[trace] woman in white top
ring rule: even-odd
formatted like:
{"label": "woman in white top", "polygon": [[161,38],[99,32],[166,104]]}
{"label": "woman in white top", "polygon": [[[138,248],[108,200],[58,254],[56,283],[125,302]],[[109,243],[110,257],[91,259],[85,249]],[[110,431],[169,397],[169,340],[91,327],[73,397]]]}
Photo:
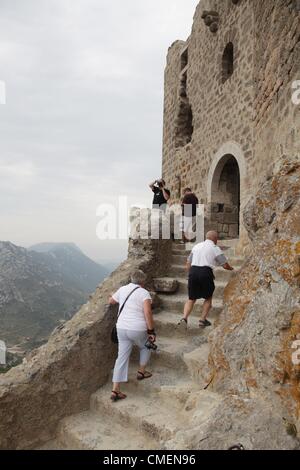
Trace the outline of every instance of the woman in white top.
{"label": "woman in white top", "polygon": [[115,364],[113,376],[113,388],[111,398],[114,401],[126,398],[126,395],[121,392],[119,383],[128,382],[128,373],[129,361],[132,350],[134,344],[140,348],[140,366],[137,375],[137,380],[142,380],[152,377],[151,373],[145,370],[150,358],[152,346],[156,340],[156,335],[154,329],[154,323],[151,304],[152,302],[149,292],[143,287],[147,278],[143,271],[137,270],[131,275],[131,283],[121,288],[110,297],[109,304],[119,304],[120,308],[124,307],[117,321],[117,331],[119,344],[118,357]]}

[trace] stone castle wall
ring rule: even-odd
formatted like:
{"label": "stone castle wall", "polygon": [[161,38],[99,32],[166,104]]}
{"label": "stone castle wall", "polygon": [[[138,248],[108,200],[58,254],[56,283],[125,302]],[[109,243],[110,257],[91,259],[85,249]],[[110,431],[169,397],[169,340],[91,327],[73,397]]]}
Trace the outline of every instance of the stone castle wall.
{"label": "stone castle wall", "polygon": [[[299,150],[299,107],[292,104],[292,82],[300,77],[299,43],[300,21],[296,2],[288,0],[214,0],[202,0],[197,7],[191,34],[186,42],[177,41],[169,49],[165,74],[164,135],[163,152],[163,174],[172,192],[172,200],[178,202],[183,187],[190,185],[206,208],[210,227],[219,231],[223,237],[237,237],[237,210],[241,213],[250,196],[255,194],[259,183],[276,161],[280,160],[284,154],[292,156]],[[234,207],[234,203],[227,204],[230,182],[224,184],[224,166],[228,155],[232,155],[238,164],[240,175],[240,208]],[[230,43],[233,47],[233,74],[228,69],[228,50],[230,55]],[[223,199],[217,197],[220,192],[224,192]],[[211,12],[206,17],[204,11]],[[246,233],[242,225],[241,233]]]}
{"label": "stone castle wall", "polygon": [[292,83],[300,78],[300,2],[295,1],[271,0],[263,0],[265,2],[253,1],[253,8],[256,30],[255,52],[256,54],[254,74],[256,82],[254,108],[254,162],[250,169],[253,185],[257,186],[257,182],[261,181],[266,175],[270,175],[273,166],[284,156],[294,157],[300,154],[300,105],[295,105],[291,99],[293,94]]}

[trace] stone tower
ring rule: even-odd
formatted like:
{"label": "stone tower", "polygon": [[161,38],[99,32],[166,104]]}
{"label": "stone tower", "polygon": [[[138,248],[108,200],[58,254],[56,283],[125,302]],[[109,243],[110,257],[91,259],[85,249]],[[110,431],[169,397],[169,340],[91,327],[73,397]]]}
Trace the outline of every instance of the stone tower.
{"label": "stone tower", "polygon": [[246,240],[242,217],[243,207],[255,192],[262,179],[271,174],[274,167],[284,156],[295,156],[300,147],[300,106],[292,102],[293,85],[300,76],[300,6],[297,0],[202,0],[197,7],[190,37],[185,41],[175,41],[168,51],[165,81],[163,160],[163,174],[172,192],[172,200],[178,202],[183,186],[191,186],[205,206],[208,227],[219,231],[222,238],[235,238],[239,235]]}

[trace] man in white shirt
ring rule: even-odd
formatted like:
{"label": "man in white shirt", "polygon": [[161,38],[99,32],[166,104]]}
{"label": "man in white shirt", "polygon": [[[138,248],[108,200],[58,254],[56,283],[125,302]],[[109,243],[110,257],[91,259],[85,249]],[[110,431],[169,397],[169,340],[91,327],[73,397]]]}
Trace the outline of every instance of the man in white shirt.
{"label": "man in white shirt", "polygon": [[221,266],[226,270],[232,271],[233,269],[229,264],[222,250],[217,246],[218,240],[218,236],[217,232],[211,231],[207,233],[206,241],[198,244],[194,247],[187,261],[187,269],[189,272],[188,289],[189,295],[189,300],[186,302],[184,310],[184,315],[178,326],[186,329],[187,327],[189,317],[197,300],[204,298],[203,313],[198,326],[204,328],[212,325],[207,319],[207,318],[212,307],[212,302],[213,294],[215,289],[213,269],[216,267]]}

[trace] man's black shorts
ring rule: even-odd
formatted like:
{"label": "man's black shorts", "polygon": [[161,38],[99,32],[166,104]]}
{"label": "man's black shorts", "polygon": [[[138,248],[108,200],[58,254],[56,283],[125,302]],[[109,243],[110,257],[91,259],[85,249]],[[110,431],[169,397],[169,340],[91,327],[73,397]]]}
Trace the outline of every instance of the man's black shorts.
{"label": "man's black shorts", "polygon": [[208,299],[212,297],[215,289],[214,278],[215,280],[213,270],[209,267],[204,267],[192,266],[189,275],[188,287],[189,297],[190,300],[204,299]]}

